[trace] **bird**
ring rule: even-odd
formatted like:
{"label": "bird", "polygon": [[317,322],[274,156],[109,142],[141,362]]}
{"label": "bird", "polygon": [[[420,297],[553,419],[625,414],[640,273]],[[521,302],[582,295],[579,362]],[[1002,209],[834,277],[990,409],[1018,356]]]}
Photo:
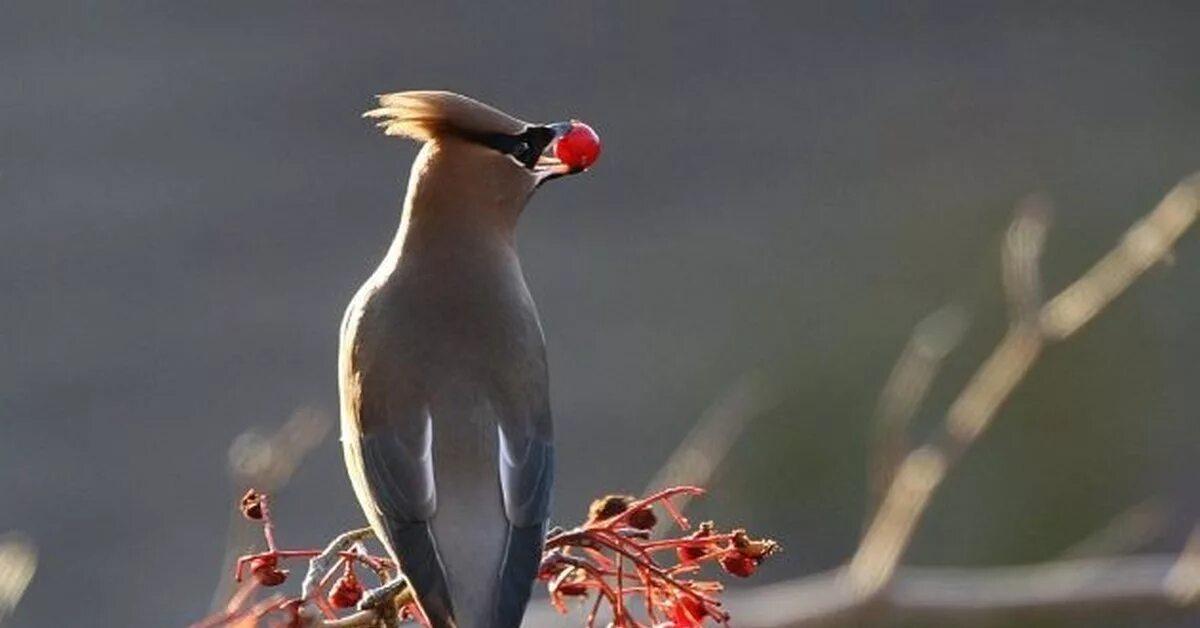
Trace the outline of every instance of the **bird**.
{"label": "bird", "polygon": [[446,91],[407,91],[378,96],[378,107],[364,113],[388,134],[422,143],[411,169],[398,231],[382,260],[351,299],[341,325],[338,367],[343,454],[352,486],[370,526],[394,559],[432,628],[516,628],[521,623],[539,567],[550,509],[554,469],[554,450],[544,335],[536,307],[525,281],[515,243],[517,221],[534,191],[545,182],[585,171],[599,153],[599,137],[582,121],[531,124],[469,97]]}

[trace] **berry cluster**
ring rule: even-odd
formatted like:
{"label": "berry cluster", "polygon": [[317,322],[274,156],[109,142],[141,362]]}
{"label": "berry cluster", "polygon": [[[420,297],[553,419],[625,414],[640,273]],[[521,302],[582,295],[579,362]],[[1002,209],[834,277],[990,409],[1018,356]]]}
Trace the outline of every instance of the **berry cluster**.
{"label": "berry cluster", "polygon": [[[593,627],[604,608],[615,628],[697,628],[709,620],[727,624],[729,616],[716,597],[723,588],[719,582],[695,577],[706,564],[714,565],[726,573],[744,578],[754,574],[761,562],[780,549],[775,541],[751,539],[743,529],[720,533],[712,522],[703,522],[687,535],[657,539],[652,535],[659,522],[654,508],[664,509],[682,531],[690,527],[671,501],[675,496],[703,494],[701,488],[676,487],[639,499],[624,495],[611,495],[594,501],[584,524],[566,531],[558,527],[549,532],[538,578],[547,583],[552,604],[561,612],[567,612],[567,599],[586,599],[596,594],[586,624]],[[357,573],[360,568],[372,573],[379,585],[393,581],[398,571],[391,560],[369,554],[362,543],[370,530],[351,531],[338,536],[326,549],[285,550],[277,548],[267,495],[251,490],[240,501],[242,515],[261,524],[267,550],[239,557],[234,572],[239,587],[224,610],[196,624],[191,628],[295,628],[339,624],[364,600],[364,586]],[[309,566],[300,595],[259,594],[288,582],[290,572],[281,566],[286,560],[309,559]],[[415,600],[406,590],[396,600],[399,619],[428,626]]]}
{"label": "berry cluster", "polygon": [[[720,532],[712,522],[701,523],[693,532],[681,537],[654,539],[653,532],[659,522],[654,507],[663,508],[681,530],[689,530],[688,522],[671,503],[672,497],[703,494],[703,489],[685,486],[665,490],[642,499],[614,494],[594,501],[586,524],[570,530],[553,529],[548,536],[539,578],[546,582],[555,608],[566,613],[566,599],[595,597],[586,624],[594,627],[602,607],[607,605],[612,625],[621,628],[664,627],[687,628],[702,626],[706,619],[725,624],[730,618],[715,596],[724,588],[718,581],[695,578],[705,564],[716,564],[723,572],[740,577],[750,577],[765,559],[780,549],[775,541],[751,539],[743,529]],[[640,597],[640,604],[630,601]]]}
{"label": "berry cluster", "polygon": [[[264,552],[242,556],[237,560],[234,575],[239,587],[224,610],[196,624],[192,628],[272,627],[295,628],[312,624],[304,621],[303,610],[312,607],[325,619],[336,619],[343,610],[355,608],[363,596],[365,589],[356,571],[359,566],[372,572],[381,585],[396,575],[396,568],[389,559],[370,555],[358,540],[358,536],[343,535],[344,541],[331,544],[330,549],[280,550],[276,544],[268,496],[251,489],[241,498],[240,507],[243,517],[261,524],[267,548]],[[278,587],[288,580],[290,571],[281,567],[283,560],[309,559],[310,564],[304,590],[299,596],[269,595],[257,602],[253,601],[258,590]],[[411,618],[418,615],[415,603],[410,602],[402,612]]]}

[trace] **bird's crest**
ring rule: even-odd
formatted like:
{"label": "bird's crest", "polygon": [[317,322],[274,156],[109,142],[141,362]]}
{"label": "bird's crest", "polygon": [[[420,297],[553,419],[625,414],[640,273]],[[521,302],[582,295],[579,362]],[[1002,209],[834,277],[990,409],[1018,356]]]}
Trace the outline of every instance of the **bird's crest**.
{"label": "bird's crest", "polygon": [[378,119],[377,126],[383,129],[386,135],[405,137],[419,141],[427,141],[449,134],[468,136],[490,134],[503,134],[510,135],[522,132],[529,124],[490,106],[465,96],[445,91],[406,91],[377,96],[381,107],[365,112],[364,117]]}

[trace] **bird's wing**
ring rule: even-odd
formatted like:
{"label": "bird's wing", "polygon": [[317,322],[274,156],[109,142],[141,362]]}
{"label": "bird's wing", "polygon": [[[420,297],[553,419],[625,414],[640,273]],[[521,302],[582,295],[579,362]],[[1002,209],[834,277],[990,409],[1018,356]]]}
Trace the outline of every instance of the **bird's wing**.
{"label": "bird's wing", "polygon": [[499,435],[499,472],[505,512],[511,524],[517,527],[525,527],[545,522],[549,516],[554,460],[554,447],[548,436],[530,428],[547,421],[522,421],[517,426],[501,417],[498,423]]}
{"label": "bird's wing", "polygon": [[520,625],[539,569],[550,507],[553,478],[554,452],[550,431],[549,410],[543,409],[545,416],[523,421],[501,418],[498,422],[499,471],[504,510],[509,523],[501,568],[498,575],[494,625],[505,628],[515,628]]}
{"label": "bird's wing", "polygon": [[423,610],[435,626],[448,626],[452,611],[445,570],[439,557],[429,521],[436,511],[437,499],[434,480],[432,427],[428,409],[423,405],[402,403],[391,390],[368,387],[369,393],[360,397],[357,420],[367,429],[349,437],[357,439],[362,482],[378,519],[378,526],[401,569],[417,594]]}
{"label": "bird's wing", "polygon": [[[436,509],[436,494],[433,465],[431,420],[427,409],[419,408],[410,420],[393,422],[371,421],[371,428],[359,435],[364,477],[375,498],[377,510],[388,519],[400,522],[425,521],[432,517]],[[359,411],[371,411],[366,406]]]}

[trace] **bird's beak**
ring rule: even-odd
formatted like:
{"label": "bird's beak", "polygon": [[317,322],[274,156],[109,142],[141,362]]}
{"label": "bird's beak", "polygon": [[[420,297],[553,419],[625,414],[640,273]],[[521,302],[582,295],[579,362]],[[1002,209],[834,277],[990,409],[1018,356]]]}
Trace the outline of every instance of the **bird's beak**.
{"label": "bird's beak", "polygon": [[533,170],[540,183],[553,178],[585,171],[596,162],[601,152],[601,143],[598,134],[587,124],[578,120],[548,124],[543,127],[552,133],[551,140],[538,158],[534,165]]}
{"label": "bird's beak", "polygon": [[556,156],[556,147],[558,143],[572,128],[572,122],[559,122],[545,125],[554,132],[554,138],[548,144],[538,159],[533,169],[534,174],[538,177],[540,183],[558,177],[581,172],[584,168],[576,168],[564,162]]}

